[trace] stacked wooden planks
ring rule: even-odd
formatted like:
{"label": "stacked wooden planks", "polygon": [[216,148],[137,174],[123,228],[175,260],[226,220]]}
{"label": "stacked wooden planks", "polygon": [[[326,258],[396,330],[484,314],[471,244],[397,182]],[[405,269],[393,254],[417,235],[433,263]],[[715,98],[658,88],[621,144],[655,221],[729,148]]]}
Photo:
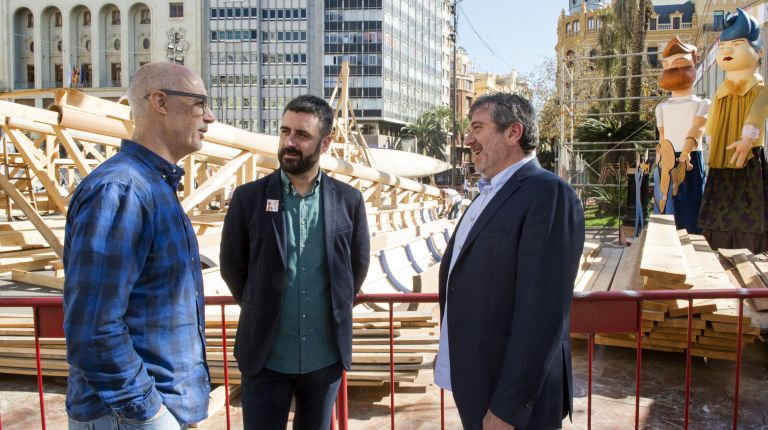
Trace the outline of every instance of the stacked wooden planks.
{"label": "stacked wooden planks", "polygon": [[[620,290],[622,285],[649,290],[664,289],[726,289],[735,287],[719,260],[716,252],[712,251],[703,237],[676,230],[672,216],[659,216],[653,215],[644,240],[637,249],[640,254],[637,272],[629,271],[631,279],[627,282],[617,282],[624,269],[617,270],[611,290]],[[738,299],[702,300],[698,299],[691,302],[692,323],[691,338],[691,354],[695,356],[731,360],[736,360],[738,324]],[[684,352],[688,346],[688,322],[689,302],[685,300],[643,301],[642,321],[643,349],[675,352]],[[625,334],[599,334],[595,339],[598,344],[636,348],[636,333]],[[746,309],[743,318],[743,343],[756,342],[760,333],[760,326],[754,325]]]}
{"label": "stacked wooden planks", "polygon": [[[353,368],[348,374],[349,385],[382,385],[390,381],[389,363],[389,312],[362,312],[354,315],[353,328]],[[396,382],[414,382],[422,369],[430,369],[437,350],[438,340],[436,326],[432,312],[394,312],[394,357]],[[0,317],[0,373],[36,375],[36,361],[32,314],[28,313],[3,313]],[[221,312],[219,307],[208,307],[206,313],[206,327],[205,332],[207,341],[206,356],[214,384],[222,384],[224,380],[224,355]],[[64,338],[40,338],[42,374],[49,376],[67,376],[66,346]],[[239,384],[240,376],[233,354],[239,310],[237,306],[226,306],[225,314],[230,384]]]}

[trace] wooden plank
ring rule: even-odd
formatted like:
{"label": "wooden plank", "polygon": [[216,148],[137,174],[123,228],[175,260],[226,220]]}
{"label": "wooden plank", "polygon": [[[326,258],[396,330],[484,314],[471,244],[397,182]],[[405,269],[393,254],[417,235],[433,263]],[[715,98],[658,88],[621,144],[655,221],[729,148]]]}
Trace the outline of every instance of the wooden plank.
{"label": "wooden plank", "polygon": [[[721,310],[710,313],[705,313],[700,316],[701,320],[710,321],[734,324],[738,324],[738,311],[733,309],[728,309],[726,310]],[[743,318],[743,326],[751,326],[751,318],[745,315]]]}
{"label": "wooden plank", "polygon": [[[63,246],[56,235],[45,223],[42,218],[13,185],[5,175],[0,174],[0,186],[11,198],[34,225],[54,252],[59,258],[63,258]],[[53,192],[58,193],[55,189]]]}
{"label": "wooden plank", "polygon": [[687,272],[686,262],[681,249],[680,243],[675,226],[673,216],[669,215],[652,215],[649,222],[648,231],[641,259],[640,268],[641,275],[649,277],[681,282],[685,281]]}
{"label": "wooden plank", "polygon": [[[736,339],[731,339],[716,337],[700,336],[697,341],[697,345],[708,346],[718,346],[736,349],[738,344]],[[743,338],[742,341],[742,345],[745,345],[751,342]],[[754,339],[754,337],[749,337],[750,339]]]}
{"label": "wooden plank", "polygon": [[[710,322],[712,328],[716,331],[726,333],[738,333],[738,324],[732,324],[716,322]],[[742,333],[752,335],[759,335],[760,331],[759,327],[755,327],[746,325],[742,325]]]}
{"label": "wooden plank", "polygon": [[25,283],[60,290],[58,291],[63,291],[64,285],[64,277],[57,277],[43,273],[18,270],[13,270],[11,273],[11,278],[13,281]]}
{"label": "wooden plank", "polygon": [[657,311],[651,310],[643,310],[642,313],[642,319],[645,320],[653,321],[662,322],[665,320],[665,314],[666,313]]}
{"label": "wooden plank", "polygon": [[623,252],[618,266],[616,270],[616,274],[610,287],[610,291],[635,290],[641,289],[643,284],[643,278],[640,274],[640,262],[647,234],[647,230],[643,230],[638,238],[629,245]]}
{"label": "wooden plank", "polygon": [[644,310],[655,311],[665,313],[668,311],[669,306],[665,303],[653,301],[642,301],[642,309]]}
{"label": "wooden plank", "polygon": [[718,350],[708,348],[696,347],[692,347],[691,350],[691,355],[701,357],[718,359],[734,361],[736,360],[736,353]]}
{"label": "wooden plank", "polygon": [[[688,328],[688,322],[687,318],[666,318],[665,321],[657,323],[657,327],[682,328]],[[702,330],[706,328],[707,323],[697,318],[693,318],[691,325],[693,329],[698,329]]]}
{"label": "wooden plank", "polygon": [[[698,315],[717,311],[717,304],[712,300],[695,299],[693,302],[692,311],[693,315]],[[669,316],[674,318],[688,315],[688,300],[676,300],[668,302],[669,307],[668,312]]]}
{"label": "wooden plank", "polygon": [[605,261],[601,269],[599,274],[591,285],[588,285],[588,291],[606,291],[610,288],[625,247],[607,246],[603,246],[600,255],[604,257]]}

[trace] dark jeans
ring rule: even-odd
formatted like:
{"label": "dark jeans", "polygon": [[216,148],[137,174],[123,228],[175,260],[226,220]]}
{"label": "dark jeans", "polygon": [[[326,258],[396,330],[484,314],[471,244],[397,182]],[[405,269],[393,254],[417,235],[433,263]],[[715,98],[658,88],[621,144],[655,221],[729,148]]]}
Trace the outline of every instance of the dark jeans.
{"label": "dark jeans", "polygon": [[448,216],[448,219],[457,219],[459,218],[461,202],[457,203],[452,206]]}
{"label": "dark jeans", "polygon": [[330,366],[307,374],[284,374],[264,368],[254,377],[242,377],[241,394],[244,430],[286,430],[292,397],[296,397],[296,405],[293,423],[293,430],[325,430],[330,428],[330,421],[343,370],[342,363],[338,362]]}

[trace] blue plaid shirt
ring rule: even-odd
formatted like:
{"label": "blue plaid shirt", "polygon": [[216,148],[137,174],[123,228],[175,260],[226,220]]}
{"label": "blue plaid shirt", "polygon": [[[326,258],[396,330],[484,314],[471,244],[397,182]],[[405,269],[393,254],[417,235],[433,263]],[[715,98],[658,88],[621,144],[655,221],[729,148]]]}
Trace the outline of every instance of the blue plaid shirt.
{"label": "blue plaid shirt", "polygon": [[123,418],[145,420],[157,413],[162,402],[181,423],[194,423],[206,418],[210,385],[208,368],[205,360],[204,303],[201,268],[196,237],[175,193],[184,171],[136,143],[124,139],[119,153],[102,164],[84,179],[72,196],[67,216],[63,262],[65,269],[64,305],[67,358],[70,368],[66,405],[69,416],[78,421],[88,421],[111,413]]}

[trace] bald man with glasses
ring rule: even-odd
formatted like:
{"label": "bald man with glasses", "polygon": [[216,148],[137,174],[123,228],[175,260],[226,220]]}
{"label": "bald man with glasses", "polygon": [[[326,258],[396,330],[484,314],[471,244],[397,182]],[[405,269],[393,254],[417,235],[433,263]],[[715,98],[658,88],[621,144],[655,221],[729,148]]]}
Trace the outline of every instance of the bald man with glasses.
{"label": "bald man with glasses", "polygon": [[169,63],[151,63],[138,68],[127,93],[135,125],[132,137],[122,141],[120,152],[103,163],[84,179],[71,198],[65,229],[64,264],[65,268],[64,307],[69,374],[66,404],[70,429],[107,429],[178,430],[207,418],[210,378],[205,355],[203,287],[200,260],[195,233],[175,194],[184,172],[177,164],[184,157],[200,149],[208,125],[214,121],[203,82],[194,72],[180,65]]}

